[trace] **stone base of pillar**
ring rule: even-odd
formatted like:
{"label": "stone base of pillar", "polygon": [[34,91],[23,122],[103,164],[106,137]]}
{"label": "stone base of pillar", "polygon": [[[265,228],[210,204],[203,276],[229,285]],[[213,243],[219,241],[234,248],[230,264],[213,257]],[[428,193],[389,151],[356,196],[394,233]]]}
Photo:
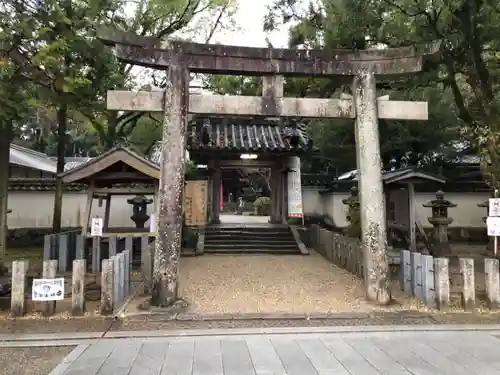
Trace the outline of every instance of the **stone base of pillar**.
{"label": "stone base of pillar", "polygon": [[212,224],[221,224],[221,223],[220,219],[213,219],[209,222]]}

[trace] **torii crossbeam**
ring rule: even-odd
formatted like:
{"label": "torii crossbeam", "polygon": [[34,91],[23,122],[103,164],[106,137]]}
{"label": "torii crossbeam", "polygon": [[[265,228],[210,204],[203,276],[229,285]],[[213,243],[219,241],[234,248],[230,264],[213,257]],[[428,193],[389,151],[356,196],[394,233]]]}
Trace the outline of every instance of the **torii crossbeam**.
{"label": "torii crossbeam", "polygon": [[[383,100],[376,97],[376,77],[385,78],[403,77],[421,71],[426,59],[438,54],[440,43],[411,47],[357,51],[347,50],[305,50],[258,48],[203,44],[163,40],[103,28],[98,35],[107,44],[114,45],[117,57],[125,62],[169,71],[165,93],[108,91],[108,108],[114,110],[164,112],[163,143],[158,219],[159,229],[155,247],[154,286],[154,304],[161,306],[171,305],[178,297],[178,265],[181,244],[183,177],[186,118],[188,113],[215,115],[317,118],[355,118],[355,128],[361,211],[362,238],[365,268],[366,295],[369,300],[383,305],[391,301],[384,197],[382,179],[378,119],[428,120],[427,103]],[[259,75],[264,77],[263,97],[203,95],[188,96],[188,72],[218,74]],[[336,78],[353,83],[353,100],[298,98],[283,97],[283,76],[311,76]]]}

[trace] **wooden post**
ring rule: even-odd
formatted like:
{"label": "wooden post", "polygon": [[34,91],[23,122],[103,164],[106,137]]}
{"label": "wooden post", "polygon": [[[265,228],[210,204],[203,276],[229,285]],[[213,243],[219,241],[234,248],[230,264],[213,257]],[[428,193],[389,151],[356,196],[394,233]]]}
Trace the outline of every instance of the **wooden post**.
{"label": "wooden post", "polygon": [[113,299],[113,307],[115,311],[119,308],[120,302],[120,284],[119,255],[116,255],[112,257],[111,258],[113,266],[113,291],[112,295]]}
{"label": "wooden post", "polygon": [[131,250],[132,252],[133,248],[134,240],[133,236],[126,236],[125,239],[125,246],[124,250]]}
{"label": "wooden post", "polygon": [[126,260],[125,253],[123,252],[118,255],[119,271],[119,298],[120,304],[122,303],[125,297],[125,284]]}
{"label": "wooden post", "polygon": [[112,313],[113,311],[113,261],[109,259],[102,259],[101,284],[101,299],[100,306],[99,310],[102,315],[107,315]]}
{"label": "wooden post", "polygon": [[59,272],[63,272],[63,273],[67,271],[68,253],[68,235],[66,234],[59,234],[59,246],[58,257],[59,261],[58,264],[59,268]]}
{"label": "wooden post", "polygon": [[111,194],[106,194],[105,206],[105,210],[103,222],[103,230],[104,232],[108,232],[109,231],[109,227],[111,199]]}
{"label": "wooden post", "polygon": [[108,258],[112,258],[111,257],[116,255],[117,253],[117,237],[115,236],[110,236],[108,239]]}
{"label": "wooden post", "polygon": [[92,272],[95,274],[99,273],[100,269],[101,255],[101,248],[100,250],[101,238],[98,236],[96,236],[92,238]]}
{"label": "wooden post", "polygon": [[146,285],[150,285],[151,273],[151,261],[149,242],[149,235],[144,235],[142,236],[141,237],[141,271]]}
{"label": "wooden post", "polygon": [[125,299],[129,294],[130,292],[130,254],[131,254],[130,250],[126,250],[122,253],[123,255],[124,262],[123,283],[123,293]]}
{"label": "wooden post", "polygon": [[[43,263],[43,269],[42,274],[44,279],[53,279],[56,277],[56,273],[58,264],[58,260],[45,260]],[[56,301],[48,301],[43,302],[42,306],[43,316],[50,316],[55,313],[56,305]]]}
{"label": "wooden post", "polygon": [[499,271],[500,267],[500,263],[498,259],[490,258],[486,258],[484,262],[485,262],[485,281],[487,300],[488,307],[492,310],[498,310],[500,307],[500,275]]}
{"label": "wooden post", "polygon": [[415,204],[414,183],[408,183],[408,192],[409,214],[409,227],[410,245],[410,249],[413,253],[417,250],[416,245],[416,221],[415,208]]}
{"label": "wooden post", "polygon": [[86,259],[75,259],[73,262],[72,287],[72,307],[71,311],[73,316],[79,316],[85,314],[85,286],[86,264]]}
{"label": "wooden post", "polygon": [[51,235],[45,235],[44,238],[44,260],[50,260],[52,256],[52,246]]}
{"label": "wooden post", "polygon": [[82,227],[82,236],[86,237],[88,231],[88,227],[90,222],[93,199],[94,187],[93,182],[91,182],[88,188],[87,196],[86,211],[83,224]]}
{"label": "wooden post", "polygon": [[184,175],[185,153],[185,134],[188,104],[188,80],[189,72],[182,64],[179,56],[174,56],[169,66],[167,86],[165,92],[161,166],[160,171],[159,203],[157,223],[159,228],[155,244],[154,267],[154,286],[152,304],[158,306],[171,306],[178,298],[179,264],[182,242]]}
{"label": "wooden post", "polygon": [[14,261],[12,264],[12,276],[11,299],[11,315],[15,317],[19,317],[25,315],[25,304],[26,282],[26,275],[28,268],[28,261],[22,260],[18,261]]}
{"label": "wooden post", "polygon": [[75,259],[85,259],[86,257],[85,247],[86,243],[86,239],[85,237],[81,235],[77,235],[76,240],[76,246]]}

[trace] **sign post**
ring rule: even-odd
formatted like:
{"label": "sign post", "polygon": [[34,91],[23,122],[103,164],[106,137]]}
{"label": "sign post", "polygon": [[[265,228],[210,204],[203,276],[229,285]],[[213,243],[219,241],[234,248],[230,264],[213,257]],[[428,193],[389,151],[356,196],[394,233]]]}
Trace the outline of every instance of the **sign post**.
{"label": "sign post", "polygon": [[498,190],[495,190],[494,194],[494,198],[489,198],[489,208],[488,213],[487,224],[488,236],[494,236],[494,255],[496,259],[498,251],[498,236],[500,236],[500,198],[498,198]]}
{"label": "sign post", "polygon": [[91,236],[94,237],[102,237],[103,231],[103,219],[98,217],[94,217],[96,218],[92,218],[91,225]]}

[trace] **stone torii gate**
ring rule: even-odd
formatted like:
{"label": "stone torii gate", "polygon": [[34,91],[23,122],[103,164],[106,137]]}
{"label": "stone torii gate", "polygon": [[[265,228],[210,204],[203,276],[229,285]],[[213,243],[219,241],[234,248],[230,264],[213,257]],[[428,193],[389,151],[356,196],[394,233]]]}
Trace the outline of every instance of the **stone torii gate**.
{"label": "stone torii gate", "polygon": [[[258,48],[203,44],[165,40],[102,28],[98,35],[105,43],[115,46],[116,56],[124,62],[168,71],[166,92],[143,92],[109,91],[106,105],[111,110],[164,112],[163,138],[158,215],[159,229],[155,247],[153,305],[166,307],[178,300],[178,264],[180,255],[182,223],[182,198],[184,182],[185,134],[188,114],[306,118],[355,118],[355,129],[361,211],[362,241],[364,254],[366,295],[369,300],[379,304],[387,304],[391,301],[384,199],[382,179],[378,119],[428,120],[427,102],[378,100],[376,95],[376,78],[402,76],[421,72],[425,59],[438,53],[439,44],[391,49],[355,51],[349,50],[303,50]],[[188,95],[189,72],[215,74],[260,75],[264,77],[263,97],[207,95]],[[353,84],[353,100],[283,97],[283,78],[294,76],[334,77]]]}

